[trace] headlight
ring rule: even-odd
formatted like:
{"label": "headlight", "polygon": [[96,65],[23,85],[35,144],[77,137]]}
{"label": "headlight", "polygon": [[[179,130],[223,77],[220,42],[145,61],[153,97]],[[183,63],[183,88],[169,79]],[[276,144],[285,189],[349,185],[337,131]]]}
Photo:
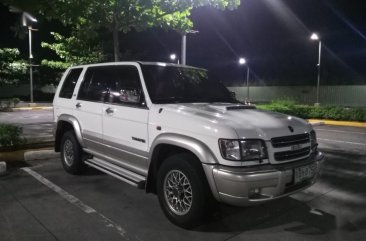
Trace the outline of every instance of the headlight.
{"label": "headlight", "polygon": [[223,158],[234,161],[246,161],[259,160],[267,158],[267,155],[264,143],[262,140],[235,140],[219,139],[219,145],[221,152]]}
{"label": "headlight", "polygon": [[239,141],[235,140],[230,140],[221,139],[220,138],[219,143],[220,148],[223,158],[236,161],[241,159],[239,144]]}
{"label": "headlight", "polygon": [[263,159],[267,157],[266,151],[262,141],[260,140],[243,140],[242,142],[241,140],[242,159],[243,161],[252,160],[259,160]]}

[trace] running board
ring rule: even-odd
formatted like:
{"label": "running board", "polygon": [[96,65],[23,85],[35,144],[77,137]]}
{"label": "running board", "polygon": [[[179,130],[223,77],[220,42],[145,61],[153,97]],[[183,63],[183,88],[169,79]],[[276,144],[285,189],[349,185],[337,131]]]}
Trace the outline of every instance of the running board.
{"label": "running board", "polygon": [[99,170],[127,183],[140,189],[144,189],[145,187],[146,179],[145,177],[135,173],[128,170],[105,161],[95,157],[94,158],[85,160],[84,163],[94,168]]}

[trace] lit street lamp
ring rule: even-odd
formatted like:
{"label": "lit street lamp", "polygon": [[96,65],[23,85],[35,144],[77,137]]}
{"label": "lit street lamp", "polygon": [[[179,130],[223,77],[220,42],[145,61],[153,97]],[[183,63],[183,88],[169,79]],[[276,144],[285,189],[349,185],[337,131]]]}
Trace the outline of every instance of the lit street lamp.
{"label": "lit street lamp", "polygon": [[28,27],[29,43],[29,60],[30,80],[30,103],[32,103],[34,102],[33,95],[33,66],[32,59],[33,61],[32,48],[32,31],[37,31],[37,29],[33,29],[31,25],[32,22],[38,22],[36,21],[38,20],[28,13],[16,8],[12,6],[10,6],[9,9],[10,12],[17,13],[22,13],[22,24],[25,28],[26,26]]}
{"label": "lit street lamp", "polygon": [[240,66],[241,65],[242,66],[243,65],[247,65],[247,72],[246,83],[247,89],[246,102],[249,102],[249,84],[250,70],[249,65],[248,67],[246,59],[241,57],[238,62]]}
{"label": "lit street lamp", "polygon": [[186,38],[187,34],[192,34],[199,33],[199,31],[195,30],[189,30],[187,31],[182,34],[182,38],[181,55],[181,61],[182,65],[186,65]]}
{"label": "lit street lamp", "polygon": [[179,63],[179,58],[178,60],[176,53],[175,55],[174,53],[170,55],[170,59],[174,62],[177,60],[178,65]]}
{"label": "lit street lamp", "polygon": [[321,67],[321,59],[322,43],[319,36],[315,33],[313,33],[310,37],[310,39],[314,41],[318,41],[319,43],[318,58],[318,62],[317,66],[318,70],[317,83],[317,92],[316,101],[315,105],[318,106],[320,104],[319,101],[319,93],[320,85]]}

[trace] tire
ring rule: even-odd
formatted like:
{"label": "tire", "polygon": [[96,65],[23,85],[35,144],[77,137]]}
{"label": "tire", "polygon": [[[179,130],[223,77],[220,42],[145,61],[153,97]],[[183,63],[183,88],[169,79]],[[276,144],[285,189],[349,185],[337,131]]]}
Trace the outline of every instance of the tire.
{"label": "tire", "polygon": [[61,154],[61,160],[64,170],[69,173],[75,175],[81,174],[85,166],[82,159],[82,150],[80,145],[77,140],[73,131],[68,131],[63,134],[61,141],[61,148],[60,146]]}
{"label": "tire", "polygon": [[[164,213],[171,222],[183,228],[192,228],[201,223],[204,216],[205,216],[206,206],[205,204],[208,198],[208,185],[206,184],[205,175],[202,170],[194,156],[182,153],[168,157],[163,163],[158,172],[157,181],[157,192],[160,205]],[[168,188],[169,185],[176,185],[178,186]],[[180,181],[177,181],[177,176]]]}

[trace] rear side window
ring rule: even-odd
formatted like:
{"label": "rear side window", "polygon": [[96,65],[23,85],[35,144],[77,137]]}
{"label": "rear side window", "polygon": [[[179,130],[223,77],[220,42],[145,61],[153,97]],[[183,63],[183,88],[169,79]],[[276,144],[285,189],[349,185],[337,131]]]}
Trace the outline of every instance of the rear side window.
{"label": "rear side window", "polygon": [[114,66],[110,70],[109,92],[109,96],[108,101],[113,104],[128,105],[139,105],[142,100],[142,93],[140,80],[138,70],[135,66],[126,66],[122,65],[120,66]]}
{"label": "rear side window", "polygon": [[106,96],[108,92],[108,90],[107,86],[109,78],[107,69],[109,68],[105,66],[101,66],[99,67],[92,67],[88,68],[85,74],[84,80],[81,85],[79,91],[78,95],[78,99],[83,100],[97,102],[104,102]]}
{"label": "rear side window", "polygon": [[68,74],[64,81],[64,82],[59,95],[60,98],[66,98],[71,99],[72,97],[73,92],[79,77],[82,71],[82,68],[78,68],[74,69],[71,69]]}

